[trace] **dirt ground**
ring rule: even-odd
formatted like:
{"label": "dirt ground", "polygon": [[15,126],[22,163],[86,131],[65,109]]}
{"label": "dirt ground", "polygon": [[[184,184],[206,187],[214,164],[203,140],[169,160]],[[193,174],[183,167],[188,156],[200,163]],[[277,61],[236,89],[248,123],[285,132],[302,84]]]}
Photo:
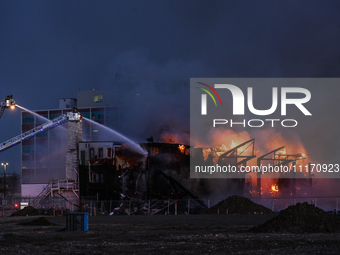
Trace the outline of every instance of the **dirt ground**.
{"label": "dirt ground", "polygon": [[89,232],[55,231],[66,226],[66,218],[47,216],[46,220],[58,226],[28,226],[17,224],[31,221],[41,216],[0,217],[0,254],[110,254],[249,254],[340,254],[340,234],[294,234],[264,233],[250,233],[246,231],[252,227],[264,223],[276,215],[220,215],[176,215],[140,216],[90,216],[89,221]]}

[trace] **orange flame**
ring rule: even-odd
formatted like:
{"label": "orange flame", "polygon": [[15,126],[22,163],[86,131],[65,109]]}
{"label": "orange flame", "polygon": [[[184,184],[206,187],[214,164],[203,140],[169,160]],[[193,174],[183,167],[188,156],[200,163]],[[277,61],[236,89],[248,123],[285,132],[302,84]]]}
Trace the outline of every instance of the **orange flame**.
{"label": "orange flame", "polygon": [[185,146],[183,145],[179,145],[178,147],[182,154],[183,153],[185,152]]}
{"label": "orange flame", "polygon": [[278,185],[276,184],[272,184],[271,189],[272,192],[278,192],[279,190]]}

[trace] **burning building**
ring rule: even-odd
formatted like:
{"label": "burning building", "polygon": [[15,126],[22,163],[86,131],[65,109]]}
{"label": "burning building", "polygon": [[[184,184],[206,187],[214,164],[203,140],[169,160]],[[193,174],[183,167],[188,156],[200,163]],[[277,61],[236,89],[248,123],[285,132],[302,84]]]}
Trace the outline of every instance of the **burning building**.
{"label": "burning building", "polygon": [[[238,194],[243,196],[255,198],[259,199],[263,197],[267,198],[272,197],[292,197],[297,195],[306,196],[306,187],[311,189],[313,176],[310,172],[306,174],[299,171],[293,171],[306,159],[304,153],[300,153],[290,154],[286,152],[285,146],[280,147],[269,152],[262,154],[262,156],[256,157],[256,152],[259,153],[255,148],[255,139],[251,139],[237,144],[232,140],[230,146],[222,145],[215,148],[193,148],[192,156],[194,157],[195,163],[204,166],[211,166],[217,164],[222,167],[228,166],[234,169],[233,173],[228,173],[230,176],[219,181],[224,183],[226,187],[232,187],[228,194]],[[286,173],[283,172],[279,173],[270,170],[283,168],[287,169]],[[299,192],[302,186],[304,193]],[[218,179],[213,179],[216,184]],[[206,179],[207,184],[210,179]]]}

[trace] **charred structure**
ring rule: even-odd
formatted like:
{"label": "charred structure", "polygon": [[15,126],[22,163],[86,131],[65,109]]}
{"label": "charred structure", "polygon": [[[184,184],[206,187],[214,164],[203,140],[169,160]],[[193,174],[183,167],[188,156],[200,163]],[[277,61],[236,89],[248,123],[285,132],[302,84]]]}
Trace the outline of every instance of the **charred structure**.
{"label": "charred structure", "polygon": [[79,148],[78,160],[79,164],[79,172],[80,196],[85,197],[97,197],[97,194],[102,199],[120,199],[120,192],[117,181],[118,172],[116,170],[116,148],[120,147],[120,144],[112,142],[80,142],[78,146]]}
{"label": "charred structure", "polygon": [[[84,142],[79,144],[80,158],[79,174],[80,178],[80,196],[86,197],[90,196],[94,197],[98,195],[100,199],[112,199],[116,200],[123,199],[141,200],[156,199],[182,199],[187,198],[198,199],[198,197],[191,191],[184,186],[183,181],[189,179],[190,168],[189,153],[189,146],[172,143],[157,143],[150,141],[139,145],[148,152],[147,156],[141,155],[131,150],[128,145],[122,145],[111,143],[111,148],[107,147],[111,142]],[[112,151],[112,154],[102,153],[103,152]]]}

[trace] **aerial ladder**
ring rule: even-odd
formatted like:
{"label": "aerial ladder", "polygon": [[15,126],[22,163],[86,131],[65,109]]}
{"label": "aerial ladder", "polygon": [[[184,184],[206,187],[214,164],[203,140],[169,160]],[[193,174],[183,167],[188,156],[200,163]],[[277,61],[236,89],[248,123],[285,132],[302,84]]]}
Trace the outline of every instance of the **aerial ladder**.
{"label": "aerial ladder", "polygon": [[4,151],[20,143],[41,133],[45,132],[58,126],[61,125],[67,121],[71,121],[78,122],[82,120],[82,117],[80,113],[76,111],[72,111],[74,112],[67,112],[67,114],[63,114],[60,116],[52,120],[41,125],[37,126],[32,129],[27,131],[0,144],[0,152]]}
{"label": "aerial ladder", "polygon": [[6,96],[5,100],[1,100],[0,109],[0,118],[1,118],[6,108],[7,109],[9,108],[14,109],[15,107],[15,102],[12,95],[7,95],[9,96]]}

